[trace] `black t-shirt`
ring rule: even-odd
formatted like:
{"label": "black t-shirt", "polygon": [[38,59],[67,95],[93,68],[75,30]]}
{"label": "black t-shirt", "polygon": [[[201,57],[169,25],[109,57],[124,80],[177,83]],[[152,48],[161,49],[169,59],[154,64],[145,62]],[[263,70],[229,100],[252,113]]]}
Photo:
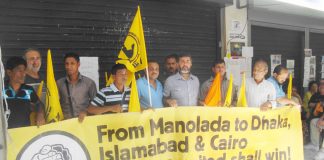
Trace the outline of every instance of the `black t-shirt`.
{"label": "black t-shirt", "polygon": [[[309,101],[309,105],[311,103],[317,103],[322,102],[323,105],[324,103],[324,95],[320,95],[319,93],[314,93],[316,94],[312,95]],[[311,111],[312,114],[313,112],[316,107],[314,107]],[[318,117],[322,116],[320,114],[319,116],[315,116],[315,118]]]}
{"label": "black t-shirt", "polygon": [[324,95],[320,95],[319,93],[314,93],[316,94],[312,95],[309,101],[309,103],[317,103],[323,101],[324,101]]}
{"label": "black t-shirt", "polygon": [[[45,77],[44,75],[40,73],[39,75],[39,79],[36,79],[32,77],[27,74],[26,74],[24,83],[33,87],[36,92],[42,80],[43,81],[44,81],[45,84]],[[43,92],[45,92],[45,87],[43,87]]]}
{"label": "black t-shirt", "polygon": [[21,86],[17,92],[18,93],[15,92],[11,86],[7,84],[3,92],[4,97],[7,101],[8,107],[10,111],[10,115],[8,121],[8,128],[14,128],[21,127],[30,126],[30,114],[32,110],[37,110],[38,112],[38,108],[31,108],[34,106],[38,106],[36,105],[32,105],[39,103],[39,99],[34,90],[31,86],[23,84]]}

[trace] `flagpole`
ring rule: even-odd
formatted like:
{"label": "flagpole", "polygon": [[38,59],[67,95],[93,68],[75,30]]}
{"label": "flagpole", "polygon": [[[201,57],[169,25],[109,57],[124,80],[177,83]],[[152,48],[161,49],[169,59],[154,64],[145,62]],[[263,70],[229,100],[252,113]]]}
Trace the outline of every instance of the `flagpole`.
{"label": "flagpole", "polygon": [[148,87],[149,97],[150,107],[152,107],[152,103],[151,92],[149,80],[148,67],[146,67],[146,74],[148,83]]}
{"label": "flagpole", "polygon": [[[9,112],[7,106],[8,108],[7,102],[4,97],[3,93],[1,93],[0,102],[0,140],[0,146],[2,146],[2,148],[0,148],[0,159],[6,159],[7,151],[7,140],[8,132],[7,127],[8,123],[7,119],[6,112],[8,113]],[[2,57],[1,46],[0,47],[0,84],[0,88],[2,92],[4,88],[4,74],[5,72],[2,61]],[[5,104],[6,107],[4,107]],[[6,108],[6,111],[4,109]]]}

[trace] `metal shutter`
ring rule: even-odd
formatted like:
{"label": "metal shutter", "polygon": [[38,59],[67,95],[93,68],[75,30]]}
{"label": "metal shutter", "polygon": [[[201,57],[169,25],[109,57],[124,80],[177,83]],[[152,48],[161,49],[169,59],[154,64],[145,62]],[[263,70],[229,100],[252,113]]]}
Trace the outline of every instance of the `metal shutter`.
{"label": "metal shutter", "polygon": [[8,56],[17,55],[21,56],[25,48],[40,48],[43,58],[41,71],[45,72],[46,53],[48,48],[52,49],[53,64],[55,68],[55,77],[57,79],[65,75],[63,61],[63,57],[65,53],[73,51],[78,53],[82,56],[99,56],[100,80],[100,88],[104,86],[104,72],[109,70],[114,63],[125,36],[127,33],[138,4],[140,3],[145,34],[147,51],[149,58],[157,59],[160,63],[160,68],[163,68],[163,59],[166,55],[174,53],[188,53],[193,55],[193,74],[198,75],[201,81],[207,79],[210,75],[210,64],[216,57],[220,58],[220,50],[218,46],[220,39],[220,6],[216,3],[204,1],[187,1],[157,0],[152,1],[112,0],[107,1],[101,0],[88,1],[86,0],[77,1],[55,0],[2,0],[0,3],[0,41],[5,61]]}
{"label": "metal shutter", "polygon": [[270,71],[270,54],[282,54],[281,61],[283,65],[286,65],[286,59],[295,59],[295,76],[294,80],[298,87],[299,93],[303,91],[302,87],[303,81],[303,53],[304,45],[303,41],[304,37],[304,32],[289,30],[280,29],[272,28],[257,26],[252,26],[251,31],[251,42],[254,49],[254,55],[253,59],[254,61],[261,58],[267,61],[269,66],[268,77],[274,71]]}
{"label": "metal shutter", "polygon": [[316,56],[316,78],[317,80],[321,79],[321,73],[322,69],[321,66],[322,56],[324,56],[324,34],[318,33],[310,33],[310,47],[312,50],[312,55],[315,56]]}

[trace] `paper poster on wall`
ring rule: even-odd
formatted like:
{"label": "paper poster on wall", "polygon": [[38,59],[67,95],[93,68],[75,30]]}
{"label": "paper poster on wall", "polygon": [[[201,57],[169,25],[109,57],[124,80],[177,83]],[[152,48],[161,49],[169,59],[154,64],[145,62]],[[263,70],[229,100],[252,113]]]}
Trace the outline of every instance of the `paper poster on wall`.
{"label": "paper poster on wall", "polygon": [[294,77],[294,72],[295,60],[291,60],[287,59],[287,64],[286,62],[287,66],[286,66],[290,74],[292,74],[293,79]]}
{"label": "paper poster on wall", "polygon": [[240,58],[238,59],[224,58],[226,65],[226,75],[229,80],[230,73],[231,74],[233,74],[233,83],[238,86],[241,84],[242,73],[245,72],[246,78],[251,77],[251,73],[252,59],[250,58]]}
{"label": "paper poster on wall", "polygon": [[306,57],[311,57],[312,55],[312,49],[306,49],[308,48],[304,49],[305,58]]}
{"label": "paper poster on wall", "polygon": [[242,47],[245,46],[245,43],[241,42],[231,42],[230,45],[231,56],[234,57],[241,57],[242,55]]}
{"label": "paper poster on wall", "polygon": [[98,91],[99,87],[99,70],[98,57],[80,57],[80,66],[79,70],[81,74],[92,79],[95,83]]}
{"label": "paper poster on wall", "polygon": [[308,87],[309,80],[310,81],[315,80],[316,76],[316,57],[314,56],[310,56],[312,57],[305,57],[304,64],[304,74],[303,87]]}
{"label": "paper poster on wall", "polygon": [[242,56],[248,58],[249,57],[253,57],[253,47],[250,46],[250,47],[243,46],[242,49]]}
{"label": "paper poster on wall", "polygon": [[316,56],[311,56],[310,59],[310,75],[309,76],[310,80],[315,80],[316,78]]}
{"label": "paper poster on wall", "polygon": [[242,26],[240,21],[238,20],[232,20],[231,27],[231,31],[233,32],[240,33],[242,29]]}
{"label": "paper poster on wall", "polygon": [[281,64],[281,55],[279,54],[272,54],[270,55],[271,65],[271,74],[276,66]]}

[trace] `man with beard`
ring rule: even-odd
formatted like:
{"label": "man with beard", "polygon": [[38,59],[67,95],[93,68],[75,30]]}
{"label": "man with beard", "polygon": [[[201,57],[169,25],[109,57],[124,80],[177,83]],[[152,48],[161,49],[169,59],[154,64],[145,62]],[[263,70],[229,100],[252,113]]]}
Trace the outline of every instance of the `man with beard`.
{"label": "man with beard", "polygon": [[[45,76],[39,72],[41,65],[41,56],[40,52],[36,49],[30,48],[25,51],[24,58],[26,60],[27,64],[25,80],[25,83],[33,87],[36,92],[41,82],[45,80]],[[40,98],[43,103],[45,102],[45,96],[46,90],[44,86],[43,88],[43,92],[41,97]]]}
{"label": "man with beard", "polygon": [[294,106],[300,106],[300,104],[298,104],[292,100],[288,99],[285,94],[282,87],[283,84],[286,80],[289,74],[288,69],[285,67],[281,65],[279,65],[274,68],[273,75],[267,79],[268,81],[272,83],[276,91],[276,101],[281,105],[288,105],[290,104]]}
{"label": "man with beard", "polygon": [[164,101],[167,105],[171,107],[182,106],[197,106],[198,102],[199,85],[199,81],[197,77],[191,74],[190,70],[192,65],[192,59],[190,55],[186,54],[179,56],[179,72],[173,75],[168,78],[167,79],[165,83],[163,95],[164,97]]}
{"label": "man with beard", "polygon": [[[146,109],[151,107],[156,108],[162,108],[163,106],[162,100],[163,96],[163,88],[161,83],[157,79],[159,75],[159,66],[158,62],[153,60],[149,60],[148,63],[148,76],[142,77],[137,80],[137,86],[140,103],[142,109]],[[148,87],[148,82],[147,77],[149,80],[150,93],[149,94]]]}
{"label": "man with beard", "polygon": [[165,56],[164,66],[165,64],[165,69],[162,73],[159,79],[160,79],[163,84],[164,84],[167,78],[172,75],[176,74],[178,71],[178,62],[179,58],[178,55],[174,54],[171,54],[166,57]]}

